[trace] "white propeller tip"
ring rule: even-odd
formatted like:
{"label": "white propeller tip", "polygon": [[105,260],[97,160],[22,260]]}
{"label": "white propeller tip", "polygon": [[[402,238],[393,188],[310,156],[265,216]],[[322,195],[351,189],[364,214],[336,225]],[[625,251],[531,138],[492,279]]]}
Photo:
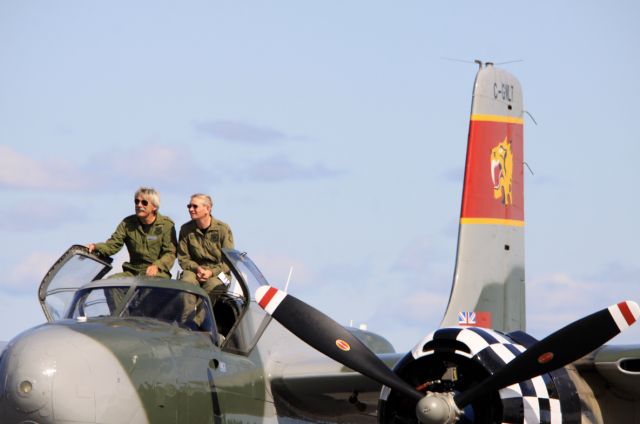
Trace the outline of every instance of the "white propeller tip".
{"label": "white propeller tip", "polygon": [[255,298],[258,303],[268,314],[272,315],[282,301],[287,295],[286,293],[274,287],[268,285],[264,285],[255,290]]}
{"label": "white propeller tip", "polygon": [[640,308],[636,302],[628,300],[611,306],[608,309],[616,324],[620,332],[625,330],[636,322],[640,316]]}

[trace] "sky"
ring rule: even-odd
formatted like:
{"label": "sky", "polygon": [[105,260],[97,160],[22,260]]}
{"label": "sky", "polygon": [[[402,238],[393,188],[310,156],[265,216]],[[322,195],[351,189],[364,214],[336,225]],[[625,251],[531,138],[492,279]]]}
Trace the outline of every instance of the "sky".
{"label": "sky", "polygon": [[[640,3],[633,1],[506,2],[258,1],[32,1],[2,0],[0,4],[0,264],[0,341],[45,321],[37,299],[37,286],[50,266],[70,245],[105,241],[123,217],[133,213],[133,194],[139,186],[154,186],[161,194],[160,212],[171,217],[178,227],[189,219],[186,207],[191,193],[206,192],[214,196],[214,216],[231,225],[237,249],[247,251],[273,285],[283,287],[292,266],[290,292],[344,324],[362,324],[388,338],[399,351],[408,350],[441,322],[453,277],[472,86],[477,68],[474,59],[499,63],[520,80],[529,117],[525,118],[525,160],[530,168],[525,181],[527,328],[539,339],[581,317],[625,299],[640,301],[640,260],[636,241],[640,232],[638,195],[640,143],[636,122],[640,83]],[[617,343],[640,343],[640,329],[633,328],[613,340]]]}

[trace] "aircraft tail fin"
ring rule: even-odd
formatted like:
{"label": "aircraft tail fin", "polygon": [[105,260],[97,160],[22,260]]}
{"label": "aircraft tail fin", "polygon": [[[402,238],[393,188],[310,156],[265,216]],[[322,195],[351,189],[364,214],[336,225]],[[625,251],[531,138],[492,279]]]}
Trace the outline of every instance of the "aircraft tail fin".
{"label": "aircraft tail fin", "polygon": [[518,80],[506,71],[495,68],[489,63],[478,71],[474,86],[468,142],[457,251],[454,279],[448,305],[441,326],[472,325],[487,327],[506,332],[525,329],[524,232],[523,145],[522,92]]}

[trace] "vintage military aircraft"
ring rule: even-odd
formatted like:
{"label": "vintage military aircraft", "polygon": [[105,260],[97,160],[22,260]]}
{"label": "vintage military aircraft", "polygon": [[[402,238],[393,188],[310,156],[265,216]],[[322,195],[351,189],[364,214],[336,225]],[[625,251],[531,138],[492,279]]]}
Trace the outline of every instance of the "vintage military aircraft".
{"label": "vintage military aircraft", "polygon": [[[506,423],[615,423],[640,422],[640,346],[614,347],[601,345],[638,320],[640,309],[633,301],[624,301],[575,322],[539,341],[525,333],[523,148],[522,91],[514,76],[489,64],[480,64],[473,93],[456,267],[449,302],[441,327],[420,340],[412,351],[397,353],[384,337],[365,331],[343,327],[307,304],[270,285],[245,253],[226,249],[224,259],[233,274],[228,293],[212,305],[204,290],[176,280],[133,278],[102,278],[110,269],[109,261],[89,253],[83,246],[73,246],[53,266],[43,280],[38,295],[48,322],[19,335],[8,343],[0,356],[0,421],[4,423],[204,423],[277,422]],[[184,310],[186,296],[196,296],[195,310]]]}

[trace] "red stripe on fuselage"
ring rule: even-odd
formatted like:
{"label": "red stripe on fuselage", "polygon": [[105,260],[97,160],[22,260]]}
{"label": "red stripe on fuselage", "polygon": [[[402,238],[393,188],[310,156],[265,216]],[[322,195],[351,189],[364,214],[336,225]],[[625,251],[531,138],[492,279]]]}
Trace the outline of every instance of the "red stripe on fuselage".
{"label": "red stripe on fuselage", "polygon": [[634,316],[626,302],[621,302],[617,305],[628,325],[631,325],[636,321]]}
{"label": "red stripe on fuselage", "polygon": [[278,291],[279,290],[273,287],[270,287],[260,301],[259,304],[264,310],[275,295]]}

